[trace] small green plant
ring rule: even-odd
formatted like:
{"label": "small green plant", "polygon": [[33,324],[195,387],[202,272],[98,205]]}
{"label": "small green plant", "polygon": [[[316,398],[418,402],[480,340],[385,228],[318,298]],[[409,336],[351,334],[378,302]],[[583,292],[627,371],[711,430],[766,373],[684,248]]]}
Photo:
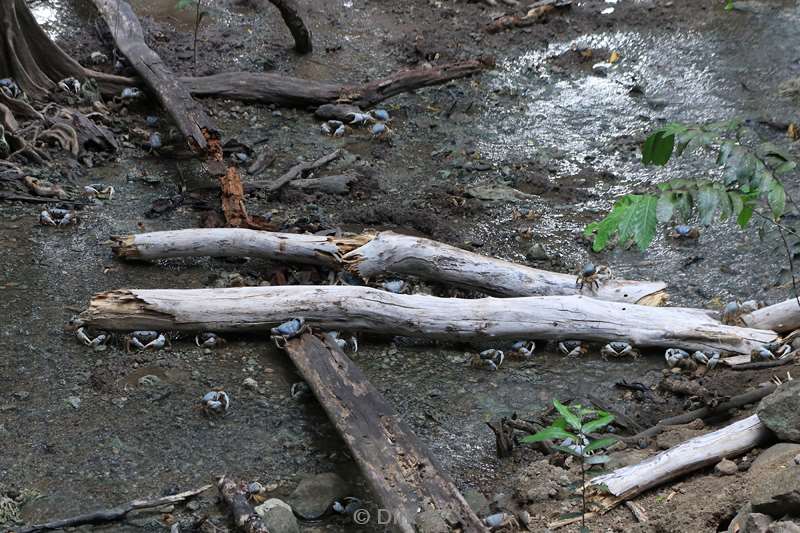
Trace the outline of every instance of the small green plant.
{"label": "small green plant", "polygon": [[200,25],[203,19],[211,13],[203,9],[203,0],[177,0],[176,9],[183,10],[193,6],[195,7],[194,35],[193,38],[193,71],[196,71],[197,65],[197,52],[198,36]]}
{"label": "small green plant", "polygon": [[659,193],[628,194],[616,201],[608,215],[600,221],[589,224],[585,230],[585,236],[594,238],[592,248],[596,252],[603,251],[616,237],[618,243],[623,246],[633,241],[643,252],[654,239],[658,225],[674,221],[684,223],[696,216],[701,224],[710,224],[718,216],[720,221],[734,219],[741,228],[747,227],[754,215],[785,230],[779,223],[786,210],[787,197],[781,178],[794,172],[797,165],[786,151],[771,143],[760,142],[750,130],[737,120],[701,125],[668,124],[652,133],[646,140],[642,148],[642,162],[646,165],[665,165],[674,154],[681,156],[698,150],[715,153],[719,176],[700,179],[674,179],[658,185]]}
{"label": "small green plant", "polygon": [[[594,439],[589,435],[607,426],[614,420],[614,416],[607,412],[578,405],[567,406],[554,399],[553,404],[560,416],[553,421],[551,425],[535,434],[524,437],[522,441],[526,443],[531,443],[543,441],[559,441],[563,443],[552,447],[578,459],[581,467],[581,531],[587,531],[585,524],[585,516],[587,512],[586,495],[586,467],[606,463],[610,458],[606,455],[594,455],[596,451],[609,447],[618,440],[613,437]],[[563,444],[568,440],[570,444]]]}

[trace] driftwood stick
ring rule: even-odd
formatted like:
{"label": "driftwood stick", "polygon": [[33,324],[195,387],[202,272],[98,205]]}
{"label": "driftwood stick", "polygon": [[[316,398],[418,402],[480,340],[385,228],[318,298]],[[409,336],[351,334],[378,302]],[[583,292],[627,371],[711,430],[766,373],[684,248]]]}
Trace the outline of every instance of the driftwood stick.
{"label": "driftwood stick", "polygon": [[218,482],[218,489],[224,502],[230,510],[233,516],[234,522],[239,529],[245,533],[269,533],[269,531],[248,501],[245,487],[224,476]]}
{"label": "driftwood stick", "polygon": [[643,431],[631,437],[621,437],[623,441],[637,443],[642,440],[646,440],[654,437],[671,426],[686,424],[698,419],[707,419],[759,401],[776,390],[777,385],[768,385],[734,397],[713,407],[707,406],[679,415],[664,419],[654,426]]}
{"label": "driftwood stick", "polygon": [[163,497],[151,499],[139,499],[131,501],[113,508],[101,510],[73,517],[25,527],[17,531],[17,533],[31,533],[61,529],[88,524],[102,524],[121,520],[131,511],[156,507],[182,502],[192,498],[209,489],[213,486],[206,485],[199,488]]}
{"label": "driftwood stick", "polygon": [[269,0],[279,11],[286,25],[290,31],[295,41],[295,49],[298,53],[305,54],[313,51],[311,32],[307,28],[299,14],[295,0]]}
{"label": "driftwood stick", "polygon": [[416,533],[416,518],[421,511],[436,511],[454,531],[471,532],[486,532],[485,528],[453,483],[404,422],[392,410],[381,395],[369,382],[358,367],[329,339],[324,342],[310,333],[287,342],[286,351],[345,441],[383,508],[389,511],[396,530],[405,533]]}
{"label": "driftwood stick", "polygon": [[775,368],[795,363],[797,361],[792,357],[784,357],[786,358],[776,360],[745,363],[732,366],[731,370],[737,371],[752,370],[756,370],[768,368]]}
{"label": "driftwood stick", "polygon": [[740,454],[760,444],[769,438],[770,432],[762,423],[756,414],[713,432],[696,437],[656,455],[640,463],[618,469],[608,474],[595,477],[586,484],[590,500],[604,512],[624,501],[644,492],[653,487],[685,474],[715,463],[724,458]]}
{"label": "driftwood stick", "polygon": [[793,298],[773,305],[767,306],[742,316],[741,320],[749,327],[769,329],[782,333],[792,331],[800,328],[800,303],[797,298]]}
{"label": "driftwood stick", "polygon": [[322,167],[339,158],[343,153],[338,149],[312,162],[303,162],[294,166],[288,171],[277,179],[262,186],[256,183],[252,183],[248,185],[251,188],[262,188],[270,192],[277,191],[285,185],[294,180],[302,177],[311,171]]}
{"label": "driftwood stick", "polygon": [[398,72],[390,77],[358,86],[332,82],[322,82],[267,73],[231,72],[202,77],[184,77],[179,80],[194,96],[218,97],[275,104],[284,106],[303,108],[341,101],[347,101],[361,107],[370,107],[395,95],[445,83],[449,81],[474,75],[494,66],[491,60],[482,59],[458,62],[430,68],[422,68]]}
{"label": "driftwood stick", "polygon": [[230,257],[247,256],[309,264],[319,264],[333,268],[344,268],[357,275],[367,278],[386,276],[409,276],[468,289],[473,289],[497,296],[569,295],[582,294],[605,300],[654,305],[661,303],[666,296],[663,282],[609,280],[596,289],[577,289],[575,275],[551,272],[481,255],[431,240],[388,232],[344,238],[338,238],[280,233],[270,233],[241,229],[189,229],[148,233],[114,238],[113,250],[118,257],[143,260],[176,257],[199,256]]}
{"label": "driftwood stick", "polygon": [[652,307],[605,301],[579,296],[465,299],[396,294],[361,286],[277,286],[216,289],[170,290],[117,290],[96,295],[81,317],[86,324],[109,330],[262,331],[294,317],[303,317],[312,325],[324,329],[431,338],[449,341],[503,339],[580,339],[592,342],[624,340],[641,347],[679,347],[691,350],[711,350],[744,353],[776,338],[775,332],[721,325],[702,311],[677,308]]}
{"label": "driftwood stick", "polygon": [[155,52],[145,44],[143,31],[138,19],[126,0],[93,0],[94,4],[104,19],[118,47],[145,82],[153,91],[164,108],[168,111],[178,127],[188,141],[192,149],[203,151],[208,147],[204,133],[217,133],[217,128],[202,108],[191,96],[189,92]]}

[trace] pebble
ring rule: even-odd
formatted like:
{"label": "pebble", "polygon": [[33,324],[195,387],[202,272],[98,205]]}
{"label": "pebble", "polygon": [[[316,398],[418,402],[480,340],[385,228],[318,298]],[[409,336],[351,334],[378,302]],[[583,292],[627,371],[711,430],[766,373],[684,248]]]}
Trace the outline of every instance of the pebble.
{"label": "pebble", "polygon": [[258,389],[258,385],[257,381],[253,378],[252,377],[248,377],[243,380],[242,385],[246,388],[252,390],[256,390]]}
{"label": "pebble", "polygon": [[530,261],[537,261],[548,260],[549,256],[543,245],[536,243],[531,245],[526,252],[526,258]]}
{"label": "pebble", "polygon": [[724,459],[715,465],[715,473],[721,476],[727,476],[736,474],[738,471],[738,467],[735,462],[728,459]]}

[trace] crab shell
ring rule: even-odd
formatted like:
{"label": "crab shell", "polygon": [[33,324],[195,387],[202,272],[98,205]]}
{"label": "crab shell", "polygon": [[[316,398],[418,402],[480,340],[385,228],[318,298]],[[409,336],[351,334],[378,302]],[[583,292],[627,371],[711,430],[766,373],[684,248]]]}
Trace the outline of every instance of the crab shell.
{"label": "crab shell", "polygon": [[291,338],[299,334],[303,330],[304,322],[304,318],[294,318],[276,327],[271,329],[272,335],[285,337],[287,338]]}

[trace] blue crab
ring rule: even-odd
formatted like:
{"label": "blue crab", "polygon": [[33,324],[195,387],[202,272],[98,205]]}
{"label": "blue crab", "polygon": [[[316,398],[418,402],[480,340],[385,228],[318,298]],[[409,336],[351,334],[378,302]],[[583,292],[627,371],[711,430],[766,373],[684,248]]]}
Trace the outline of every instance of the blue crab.
{"label": "blue crab", "polygon": [[580,356],[588,352],[588,348],[582,341],[578,340],[565,340],[558,343],[558,348],[559,352],[566,356],[571,357],[575,357]]}
{"label": "blue crab", "polygon": [[683,361],[689,359],[690,361],[690,354],[683,350],[675,348],[670,348],[665,351],[665,358],[667,365],[671,368],[677,367]]}
{"label": "blue crab", "polygon": [[496,349],[488,349],[473,355],[470,359],[470,365],[475,368],[480,368],[487,369],[491,371],[496,371],[502,364],[505,358],[503,351]]}
{"label": "blue crab", "polygon": [[575,286],[582,290],[585,285],[588,285],[590,289],[599,289],[601,280],[609,279],[612,277],[610,268],[604,265],[596,266],[593,262],[588,262],[579,270]]}
{"label": "blue crab", "polygon": [[135,331],[125,336],[125,341],[126,351],[131,352],[131,346],[141,351],[146,350],[158,350],[163,348],[169,344],[164,334],[154,331],[138,330],[140,331]]}
{"label": "blue crab", "polygon": [[203,410],[206,415],[224,415],[230,409],[230,397],[224,390],[212,390],[204,395],[201,401],[201,405]]}
{"label": "blue crab", "polygon": [[510,350],[509,355],[511,355],[524,359],[530,358],[534,353],[536,346],[534,341],[519,340],[513,343]]}
{"label": "blue crab", "polygon": [[614,358],[631,357],[638,360],[641,356],[639,352],[632,347],[629,343],[621,341],[607,343],[601,350],[601,355],[604,360],[608,360],[609,357]]}
{"label": "blue crab", "polygon": [[303,318],[294,318],[276,327],[271,329],[271,335],[277,338],[281,338],[285,341],[298,336],[305,332],[308,329]]}
{"label": "blue crab", "polygon": [[225,343],[225,341],[223,338],[212,332],[205,332],[200,334],[195,337],[195,342],[198,347],[215,347]]}
{"label": "blue crab", "polygon": [[699,238],[700,234],[700,230],[697,227],[685,225],[679,225],[674,227],[670,233],[670,237],[677,239],[691,239],[693,240]]}

